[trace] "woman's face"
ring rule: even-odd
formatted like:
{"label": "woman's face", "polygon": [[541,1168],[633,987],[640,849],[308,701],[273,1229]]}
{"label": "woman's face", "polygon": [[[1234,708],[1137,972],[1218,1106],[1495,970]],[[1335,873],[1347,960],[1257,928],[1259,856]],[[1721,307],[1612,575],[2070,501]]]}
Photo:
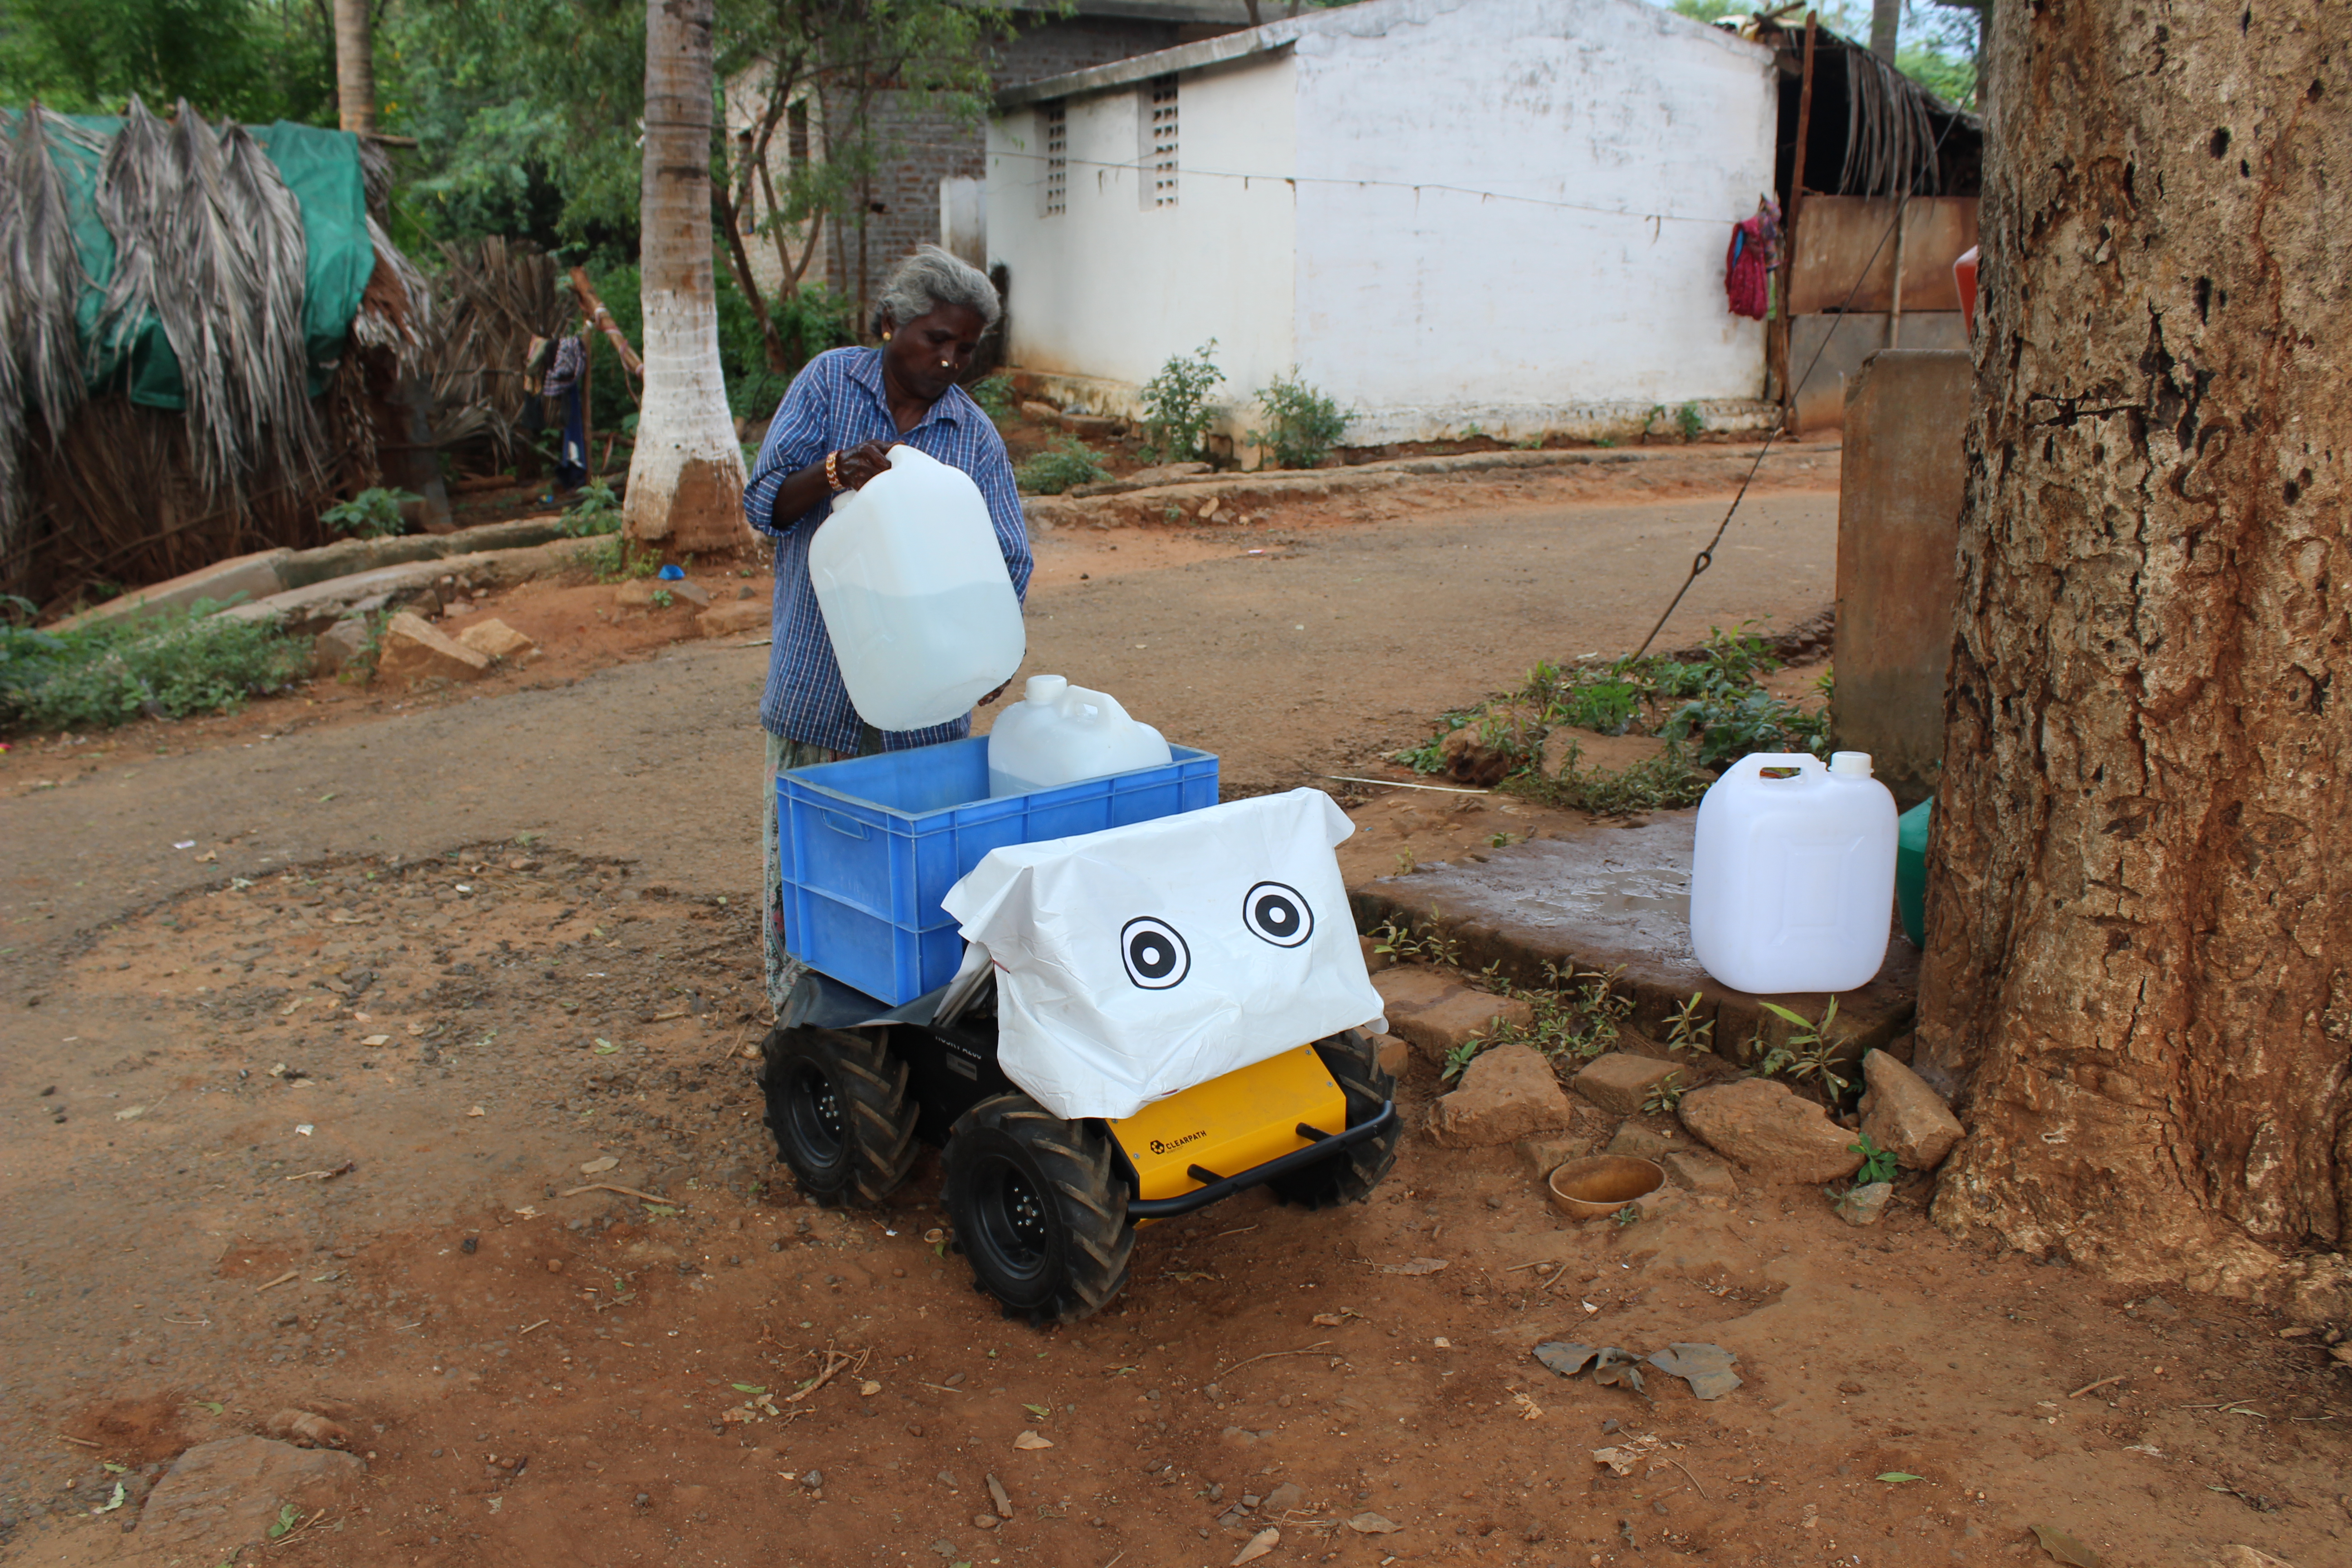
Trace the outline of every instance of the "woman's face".
{"label": "woman's face", "polygon": [[925,403],[934,402],[967,373],[985,325],[978,312],[961,305],[941,305],[910,322],[895,326],[884,353],[894,380]]}

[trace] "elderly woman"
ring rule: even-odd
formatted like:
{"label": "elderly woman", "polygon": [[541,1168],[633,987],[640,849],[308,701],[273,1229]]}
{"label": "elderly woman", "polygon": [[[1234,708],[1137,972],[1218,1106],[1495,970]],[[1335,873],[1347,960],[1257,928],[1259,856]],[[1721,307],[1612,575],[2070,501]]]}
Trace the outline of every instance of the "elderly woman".
{"label": "elderly woman", "polygon": [[776,540],[772,654],[761,711],[767,744],[763,781],[767,984],[780,1010],[801,967],[784,953],[774,775],[782,770],[961,738],[970,732],[969,716],[920,731],[882,732],[863,722],[847,697],[808,573],[809,543],[837,496],[857,489],[885,469],[888,447],[903,442],[971,476],[985,500],[1015,591],[1024,596],[1033,564],[1018,494],[1003,441],[992,423],[960,386],[982,332],[1002,312],[996,292],[985,275],[936,247],[924,247],[892,272],[877,310],[881,347],[831,350],[810,362],[791,385],[771,424],[743,497],[750,523]]}

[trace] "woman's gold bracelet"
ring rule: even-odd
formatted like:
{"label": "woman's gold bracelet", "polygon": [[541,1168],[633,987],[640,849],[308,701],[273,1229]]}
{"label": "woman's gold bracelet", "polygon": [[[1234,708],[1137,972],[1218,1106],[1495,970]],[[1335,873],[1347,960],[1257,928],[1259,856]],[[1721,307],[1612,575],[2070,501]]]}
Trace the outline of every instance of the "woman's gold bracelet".
{"label": "woman's gold bracelet", "polygon": [[824,476],[831,489],[836,493],[845,490],[847,487],[840,478],[838,466],[840,454],[837,450],[828,453],[824,462]]}

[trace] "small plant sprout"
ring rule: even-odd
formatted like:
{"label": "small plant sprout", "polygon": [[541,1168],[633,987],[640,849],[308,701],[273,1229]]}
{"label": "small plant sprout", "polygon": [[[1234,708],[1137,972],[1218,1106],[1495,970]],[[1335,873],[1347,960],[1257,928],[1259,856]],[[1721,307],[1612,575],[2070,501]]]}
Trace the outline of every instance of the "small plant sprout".
{"label": "small plant sprout", "polygon": [[1423,932],[1390,920],[1371,931],[1376,952],[1398,962],[1423,962],[1458,966],[1460,961],[1459,943],[1448,938],[1433,923]]}
{"label": "small plant sprout", "polygon": [[1793,1082],[1813,1088],[1826,1103],[1835,1102],[1851,1082],[1843,1073],[1839,1052],[1845,1041],[1831,1035],[1837,1011],[1836,998],[1832,997],[1819,1022],[1810,1021],[1792,1010],[1768,1001],[1760,1005],[1792,1026],[1790,1034],[1769,1051],[1758,1070],[1762,1077],[1785,1075]]}
{"label": "small plant sprout", "polygon": [[404,489],[377,487],[362,489],[351,500],[321,511],[320,520],[337,533],[360,538],[396,537],[404,531],[405,523],[400,509],[424,498]]}
{"label": "small plant sprout", "polygon": [[1394,861],[1397,875],[1409,875],[1416,868],[1417,863],[1414,852],[1409,846],[1397,852]]}
{"label": "small plant sprout", "polygon": [[1475,1058],[1488,1047],[1489,1042],[1481,1037],[1474,1036],[1462,1041],[1448,1051],[1442,1066],[1441,1076],[1444,1080],[1450,1082],[1457,1079]]}
{"label": "small plant sprout", "polygon": [[1621,1228],[1638,1223],[1642,1216],[1641,1211],[1637,1205],[1628,1204],[1614,1211],[1611,1216],[1613,1223]]}
{"label": "small plant sprout", "polygon": [[1864,1132],[1848,1148],[1863,1156],[1863,1162],[1853,1178],[1853,1186],[1860,1187],[1894,1180],[1897,1172],[1897,1161],[1895,1152],[1878,1147]]}
{"label": "small plant sprout", "polygon": [[1678,1005],[1669,1018],[1666,1048],[1672,1053],[1686,1049],[1702,1052],[1712,1050],[1713,1018],[1700,1018],[1699,1013],[1703,1001],[1703,994],[1696,990],[1687,1000]]}
{"label": "small plant sprout", "polygon": [[1692,401],[1684,403],[1676,411],[1675,416],[1677,428],[1685,442],[1696,441],[1705,429],[1704,416],[1696,402]]}
{"label": "small plant sprout", "polygon": [[1672,1114],[1676,1110],[1685,1088],[1681,1081],[1681,1074],[1678,1070],[1669,1074],[1651,1088],[1644,1099],[1642,1109],[1645,1114],[1660,1115]]}

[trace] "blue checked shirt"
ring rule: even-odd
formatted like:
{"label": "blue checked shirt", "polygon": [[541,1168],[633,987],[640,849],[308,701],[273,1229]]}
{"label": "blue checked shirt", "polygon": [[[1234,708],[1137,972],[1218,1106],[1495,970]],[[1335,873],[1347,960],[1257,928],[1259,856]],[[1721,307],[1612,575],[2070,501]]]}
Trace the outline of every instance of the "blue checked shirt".
{"label": "blue checked shirt", "polygon": [[[985,500],[1016,594],[1024,597],[1034,565],[1018,493],[1002,438],[990,419],[960,387],[951,387],[913,429],[901,433],[889,409],[883,379],[881,350],[846,347],[820,353],[795,378],[774,416],[744,492],[751,525],[777,540],[771,667],[760,714],[771,733],[845,752],[857,750],[862,723],[846,693],[809,575],[808,554],[814,534],[832,510],[829,498],[795,519],[772,517],[778,489],[789,477],[835,451],[845,451],[868,441],[904,442],[971,476]],[[884,748],[897,751],[962,738],[971,731],[968,714],[946,724],[912,731],[883,732]]]}

